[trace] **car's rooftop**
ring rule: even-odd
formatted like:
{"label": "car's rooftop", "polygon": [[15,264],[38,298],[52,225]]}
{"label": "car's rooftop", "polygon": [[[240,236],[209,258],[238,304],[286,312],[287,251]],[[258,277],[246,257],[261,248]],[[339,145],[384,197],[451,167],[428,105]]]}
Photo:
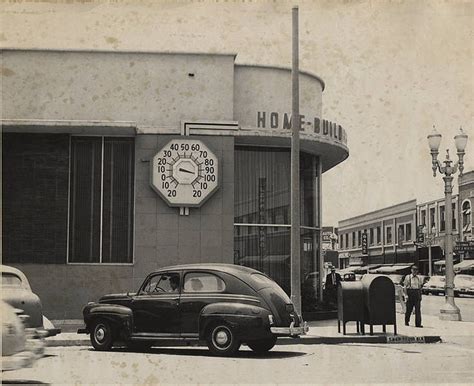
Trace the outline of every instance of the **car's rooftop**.
{"label": "car's rooftop", "polygon": [[158,269],[153,272],[158,272],[172,270],[187,270],[198,269],[223,271],[224,272],[236,274],[239,273],[245,273],[249,274],[254,273],[260,271],[244,266],[236,265],[232,264],[216,263],[205,263],[201,264],[189,264],[169,266]]}

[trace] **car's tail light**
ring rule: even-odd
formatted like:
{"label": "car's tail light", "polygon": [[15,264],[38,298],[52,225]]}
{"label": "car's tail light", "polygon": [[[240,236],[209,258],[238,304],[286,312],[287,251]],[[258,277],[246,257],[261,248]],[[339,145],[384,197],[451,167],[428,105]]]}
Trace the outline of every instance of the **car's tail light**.
{"label": "car's tail light", "polygon": [[274,320],[273,315],[269,314],[271,315],[268,315],[269,324],[272,325],[274,324]]}

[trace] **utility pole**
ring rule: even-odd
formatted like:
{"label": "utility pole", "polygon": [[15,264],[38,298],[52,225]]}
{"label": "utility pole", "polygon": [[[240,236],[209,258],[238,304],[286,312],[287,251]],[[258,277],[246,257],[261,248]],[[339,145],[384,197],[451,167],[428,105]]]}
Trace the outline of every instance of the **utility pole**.
{"label": "utility pole", "polygon": [[291,298],[297,312],[301,317],[301,296],[300,263],[300,172],[300,150],[299,135],[300,127],[299,104],[299,63],[298,30],[298,6],[292,7],[292,106],[291,125],[292,129],[291,146]]}

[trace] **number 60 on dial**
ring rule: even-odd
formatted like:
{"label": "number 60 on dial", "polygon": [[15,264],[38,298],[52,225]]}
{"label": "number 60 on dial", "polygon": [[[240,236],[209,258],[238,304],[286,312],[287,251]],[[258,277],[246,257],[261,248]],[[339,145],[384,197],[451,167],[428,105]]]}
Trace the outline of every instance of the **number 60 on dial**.
{"label": "number 60 on dial", "polygon": [[171,141],[158,152],[152,159],[151,172],[151,184],[154,190],[166,201],[169,206],[190,207],[199,207],[212,194],[218,189],[218,160],[214,153],[200,140],[184,139],[176,139]]}

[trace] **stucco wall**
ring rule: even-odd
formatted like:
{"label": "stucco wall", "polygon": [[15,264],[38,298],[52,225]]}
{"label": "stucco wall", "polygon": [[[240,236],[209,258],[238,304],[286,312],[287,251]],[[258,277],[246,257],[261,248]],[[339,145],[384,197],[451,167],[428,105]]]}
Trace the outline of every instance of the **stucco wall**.
{"label": "stucco wall", "polygon": [[190,208],[190,216],[179,216],[179,208],[172,208],[167,205],[150,186],[150,160],[158,150],[174,137],[170,136],[141,135],[136,137],[136,169],[135,234],[135,262],[133,275],[136,286],[150,270],[169,265],[189,263],[212,262],[233,263],[234,182],[234,137],[203,137],[193,136],[193,138],[200,139],[214,152],[219,159],[220,177],[219,188],[208,201],[199,208]]}
{"label": "stucco wall", "polygon": [[170,208],[149,185],[150,165],[149,161],[161,146],[165,145],[174,136],[140,135],[136,137],[135,214],[135,236],[134,261],[133,265],[11,264],[21,270],[27,275],[33,290],[42,300],[45,314],[52,319],[81,319],[83,306],[89,301],[97,300],[101,296],[108,293],[135,291],[150,272],[165,266],[188,263],[214,262],[233,263],[234,181],[234,137],[192,137],[204,141],[219,158],[220,178],[219,188],[211,198],[200,208],[190,208],[190,216],[179,216],[179,208]]}
{"label": "stucco wall", "polygon": [[33,51],[2,51],[3,105],[3,119],[89,120],[132,121],[143,125],[179,127],[180,119],[232,120],[233,114],[233,85],[234,55],[163,54],[96,52]]}
{"label": "stucco wall", "polygon": [[[266,112],[266,127],[270,127],[270,113],[275,112],[279,114],[280,128],[284,113],[291,114],[291,71],[286,69],[252,66],[243,66],[235,65],[234,106],[234,119],[239,122],[242,127],[257,127],[257,112]],[[305,115],[305,121],[312,120],[316,117],[321,118],[322,108],[322,97],[323,83],[317,78],[301,72],[300,77],[300,115]],[[303,129],[310,128],[303,124]]]}

